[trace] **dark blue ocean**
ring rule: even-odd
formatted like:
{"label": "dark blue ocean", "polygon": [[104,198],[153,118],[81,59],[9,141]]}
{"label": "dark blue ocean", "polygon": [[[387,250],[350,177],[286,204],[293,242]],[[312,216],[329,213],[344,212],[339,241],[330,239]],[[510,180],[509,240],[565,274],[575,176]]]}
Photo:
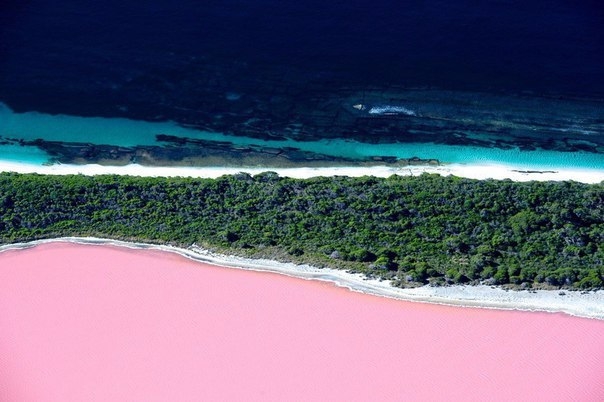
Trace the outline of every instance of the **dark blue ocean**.
{"label": "dark blue ocean", "polygon": [[[262,155],[287,148],[289,162],[319,161],[323,158],[409,157],[434,158],[445,162],[460,161],[458,149],[468,147],[488,154],[488,150],[526,152],[527,162],[538,152],[558,153],[564,158],[576,154],[591,158],[589,164],[604,167],[604,7],[597,1],[541,0],[430,0],[426,1],[292,0],[185,0],[133,2],[110,0],[3,0],[0,4],[0,130],[0,159],[48,159],[65,162],[107,161],[117,153],[116,164],[125,158],[140,163],[141,146],[154,155],[147,163],[175,162],[205,152],[221,156]],[[329,141],[365,144],[352,150],[330,146]]]}

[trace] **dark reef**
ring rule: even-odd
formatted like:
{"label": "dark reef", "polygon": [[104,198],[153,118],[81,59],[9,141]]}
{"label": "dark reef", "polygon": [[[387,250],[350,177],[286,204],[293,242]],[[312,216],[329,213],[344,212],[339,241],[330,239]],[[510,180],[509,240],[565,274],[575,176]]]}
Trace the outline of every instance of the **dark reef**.
{"label": "dark reef", "polygon": [[[525,2],[518,0],[487,2],[416,2],[393,8],[389,2],[347,2],[257,0],[253,2],[225,1],[200,3],[189,0],[144,5],[114,0],[66,2],[30,1],[0,11],[0,100],[17,112],[32,111],[80,116],[120,117],[148,121],[172,121],[184,127],[257,139],[307,141],[341,138],[367,143],[428,143],[508,149],[604,152],[604,98],[602,20],[601,8],[589,2],[574,3],[558,0]],[[297,154],[291,158],[316,158]]]}
{"label": "dark reef", "polygon": [[239,146],[228,142],[210,141],[159,134],[155,137],[162,145],[124,147],[115,145],[50,141],[39,139],[30,141],[18,139],[0,137],[0,144],[17,144],[21,146],[37,147],[52,157],[48,163],[79,164],[96,163],[104,165],[114,165],[121,166],[133,163],[149,166],[221,166],[225,165],[247,167],[251,166],[274,167],[360,165],[366,166],[380,164],[401,166],[420,165],[440,165],[438,159],[422,159],[417,157],[399,158],[392,156],[376,156],[359,159],[344,158],[301,150],[293,147],[275,148],[253,145]]}

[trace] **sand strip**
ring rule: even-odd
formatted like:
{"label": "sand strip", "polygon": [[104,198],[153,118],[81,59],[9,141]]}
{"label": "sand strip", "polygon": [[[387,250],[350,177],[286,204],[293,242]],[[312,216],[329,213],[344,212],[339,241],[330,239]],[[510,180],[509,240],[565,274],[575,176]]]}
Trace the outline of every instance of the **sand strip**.
{"label": "sand strip", "polygon": [[69,165],[57,164],[45,166],[16,162],[0,161],[0,172],[34,173],[55,175],[78,174],[89,175],[112,174],[153,177],[179,177],[215,178],[225,175],[246,172],[253,175],[268,171],[277,172],[281,177],[304,178],[323,176],[345,176],[358,177],[368,175],[379,177],[388,177],[394,174],[418,176],[424,173],[434,173],[446,176],[451,175],[475,179],[510,179],[514,181],[560,181],[571,180],[584,183],[599,183],[604,181],[604,169],[570,169],[564,168],[551,170],[545,169],[535,169],[527,170],[526,167],[500,164],[447,164],[439,166],[408,166],[404,167],[382,166],[360,167],[319,167],[315,168],[303,167],[299,168],[241,167],[151,167],[134,164],[123,166],[105,166],[96,164],[78,165]]}
{"label": "sand strip", "polygon": [[604,320],[604,291],[581,292],[577,291],[537,290],[508,291],[498,287],[486,286],[459,286],[435,287],[427,286],[411,289],[402,289],[391,286],[387,281],[366,279],[362,274],[353,274],[340,270],[285,263],[268,260],[244,258],[217,254],[196,246],[184,249],[166,245],[154,245],[95,238],[66,237],[62,238],[44,240],[0,246],[0,252],[13,249],[23,249],[46,243],[58,241],[99,245],[111,245],[136,249],[153,249],[177,253],[191,259],[224,267],[276,273],[303,279],[327,281],[356,292],[409,301],[458,306],[496,309],[564,313],[574,316]]}

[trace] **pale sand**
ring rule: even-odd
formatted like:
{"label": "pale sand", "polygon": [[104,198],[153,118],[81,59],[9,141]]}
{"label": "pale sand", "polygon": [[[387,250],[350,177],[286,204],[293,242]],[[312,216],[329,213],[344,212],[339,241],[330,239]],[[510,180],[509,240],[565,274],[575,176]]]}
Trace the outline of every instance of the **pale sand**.
{"label": "pale sand", "polygon": [[254,175],[267,171],[274,171],[283,177],[304,178],[323,176],[346,176],[357,177],[369,175],[379,177],[388,177],[392,175],[410,175],[417,176],[423,173],[434,173],[446,176],[451,175],[475,179],[510,179],[514,181],[558,181],[571,180],[584,183],[599,183],[604,181],[604,167],[600,169],[553,169],[553,173],[543,169],[539,170],[545,173],[521,173],[528,168],[510,165],[485,163],[486,164],[449,164],[438,166],[413,166],[403,167],[381,166],[362,167],[284,168],[251,167],[247,168],[237,167],[151,167],[134,164],[123,166],[105,166],[92,164],[84,165],[70,165],[58,164],[42,166],[16,162],[1,161],[0,166],[0,172],[36,173],[57,175],[76,174],[90,175],[111,174],[153,177],[178,177],[216,178],[225,175],[245,172]]}
{"label": "pale sand", "polygon": [[0,246],[0,251],[32,247],[38,244],[50,243],[60,241],[86,244],[113,245],[137,249],[153,249],[177,253],[193,260],[225,267],[276,273],[298,278],[331,282],[339,286],[361,293],[408,301],[457,306],[509,310],[549,312],[554,313],[560,312],[580,317],[604,320],[604,291],[581,292],[577,291],[564,291],[562,295],[559,290],[507,290],[497,287],[481,285],[477,286],[469,286],[461,285],[441,287],[424,286],[419,288],[403,289],[391,286],[389,282],[372,279],[368,279],[363,275],[350,273],[340,270],[277,262],[270,260],[245,258],[216,254],[196,246],[186,249],[163,245],[153,245],[95,238],[69,237]]}

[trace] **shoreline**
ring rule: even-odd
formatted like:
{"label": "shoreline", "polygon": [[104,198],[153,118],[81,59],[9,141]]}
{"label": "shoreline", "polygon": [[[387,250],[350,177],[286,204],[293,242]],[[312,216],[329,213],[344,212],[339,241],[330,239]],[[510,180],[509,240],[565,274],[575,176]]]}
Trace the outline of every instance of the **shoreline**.
{"label": "shoreline", "polygon": [[604,182],[604,169],[539,168],[492,163],[476,164],[445,164],[437,166],[382,166],[318,167],[276,168],[260,167],[154,167],[131,164],[124,166],[107,166],[95,164],[79,165],[65,165],[61,164],[47,165],[38,165],[19,162],[0,161],[0,172],[33,173],[53,175],[84,174],[88,176],[108,174],[126,175],[148,177],[179,177],[212,178],[244,172],[254,175],[268,171],[274,171],[280,176],[301,179],[323,176],[344,176],[357,177],[369,175],[379,177],[387,177],[394,175],[416,176],[424,173],[439,174],[443,176],[452,175],[465,178],[483,180],[489,179],[502,180],[508,179],[521,182],[528,181],[565,181],[570,180],[583,183],[592,184]]}
{"label": "shoreline", "polygon": [[41,244],[62,242],[76,244],[124,247],[135,250],[156,250],[175,253],[192,260],[225,268],[238,269],[278,274],[308,280],[316,280],[328,282],[355,292],[405,301],[464,307],[535,312],[562,313],[577,317],[600,320],[604,320],[604,291],[581,292],[577,291],[564,291],[563,296],[559,290],[505,290],[501,288],[484,285],[460,285],[441,287],[424,286],[417,288],[402,289],[391,286],[388,282],[375,279],[367,279],[361,274],[354,274],[330,268],[320,268],[261,259],[252,259],[234,256],[216,254],[194,245],[186,249],[165,245],[156,245],[90,237],[63,237],[61,238],[38,240],[25,243],[17,243],[0,246],[0,255],[3,251],[28,249]]}

